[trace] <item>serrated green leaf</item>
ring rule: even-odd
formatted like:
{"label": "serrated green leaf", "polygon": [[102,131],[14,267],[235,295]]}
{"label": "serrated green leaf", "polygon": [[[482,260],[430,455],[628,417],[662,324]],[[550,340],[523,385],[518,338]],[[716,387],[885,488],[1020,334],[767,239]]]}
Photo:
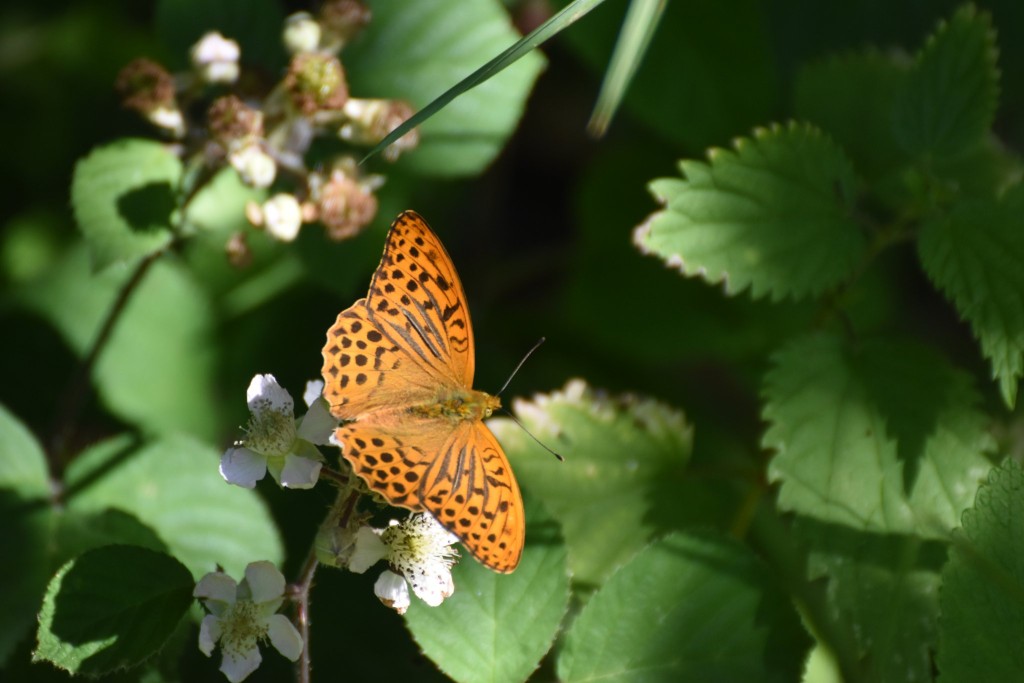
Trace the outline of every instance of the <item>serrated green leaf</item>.
{"label": "serrated green leaf", "polygon": [[608,397],[591,390],[582,380],[571,380],[563,390],[535,397],[532,401],[516,400],[513,409],[529,430],[563,455],[566,461],[560,463],[509,420],[499,419],[490,422],[508,454],[517,477],[527,494],[538,498],[561,524],[569,550],[569,564],[576,583],[598,585],[616,568],[647,543],[671,511],[657,509],[655,492],[665,481],[679,478],[691,452],[692,434],[682,414],[652,400],[629,396]]}
{"label": "serrated green leaf", "polygon": [[984,454],[994,445],[975,406],[977,399],[968,379],[930,350],[915,345],[869,340],[850,350],[835,335],[815,334],[794,340],[775,356],[774,367],[766,378],[764,418],[770,423],[763,445],[776,451],[768,469],[769,480],[781,482],[778,506],[819,520],[882,533],[912,533],[942,538],[955,524],[989,466]]}
{"label": "serrated green leaf", "polygon": [[[220,407],[213,385],[214,374],[210,340],[214,317],[207,297],[184,268],[167,258],[153,264],[127,303],[95,367],[93,379],[99,395],[112,412],[155,431],[186,431],[212,439],[220,431]],[[45,278],[22,289],[19,300],[51,322],[80,357],[86,354],[129,273],[111,271],[90,275],[85,252],[80,248],[71,250]]]}
{"label": "serrated green leaf", "polygon": [[[374,0],[368,3],[374,16],[365,30],[343,52],[352,97],[366,98],[396,98],[406,100],[419,109],[495,55],[497,50],[518,40],[502,4],[493,0],[467,3],[456,0],[421,0],[411,3],[400,0]],[[494,159],[517,124],[526,98],[544,62],[541,56],[533,52],[493,78],[456,99],[420,127],[420,147],[400,158],[399,164],[424,175],[463,176],[479,173]]]}
{"label": "serrated green leaf", "polygon": [[966,5],[956,12],[948,22],[943,21],[928,40],[897,97],[895,120],[896,137],[907,151],[914,156],[949,157],[979,142],[991,126],[996,109],[998,94],[998,68],[996,62],[995,36],[987,13],[977,12],[973,5]]}
{"label": "serrated green leaf", "polygon": [[892,56],[870,50],[863,52],[838,56],[804,66],[798,74],[795,86],[794,105],[798,118],[819,126],[833,137],[851,158],[860,174],[873,178],[906,160],[894,137],[892,120],[895,95],[906,78],[907,67]]}
{"label": "serrated green leaf", "polygon": [[406,616],[406,623],[417,643],[442,671],[456,681],[509,681],[526,680],[552,645],[569,603],[569,585],[565,547],[556,535],[542,532],[541,525],[551,521],[538,507],[528,505],[528,542],[518,568],[511,575],[499,575],[467,557],[453,569],[453,580],[457,590],[439,607],[433,608],[414,600]]}
{"label": "serrated green leaf", "polygon": [[29,430],[1,404],[0,406],[0,519],[5,520],[0,542],[0,555],[9,561],[0,561],[0,668],[5,663],[33,623],[46,580],[50,572],[48,539],[53,520],[49,500],[50,490],[48,469],[45,454]]}
{"label": "serrated green leaf", "polygon": [[941,681],[1005,681],[1019,679],[1024,668],[1024,651],[1020,647],[1020,626],[1024,619],[1024,472],[1015,460],[1007,459],[1000,467],[992,471],[988,481],[979,491],[974,506],[963,515],[963,536],[953,544],[949,560],[942,573],[940,639],[937,661]]}
{"label": "serrated green leaf", "polygon": [[583,609],[569,630],[558,664],[559,681],[629,681],[634,682],[735,680],[740,681],[795,681],[810,643],[789,601],[768,580],[769,573],[748,549],[725,539],[676,533],[647,547],[608,580]]}
{"label": "serrated green leaf", "polygon": [[652,192],[664,191],[665,209],[650,216],[634,233],[634,242],[642,252],[657,256],[686,275],[698,275],[711,283],[724,282],[728,293],[736,293],[750,287],[754,298],[770,294],[773,299],[805,297],[822,291],[847,278],[864,254],[865,239],[851,213],[854,184],[853,169],[840,148],[815,129],[797,124],[756,131],[755,136],[736,142],[736,151],[712,150],[710,164],[686,160],[680,163],[686,184],[655,182]]}
{"label": "serrated green leaf", "polygon": [[114,263],[127,262],[162,250],[172,239],[171,215],[176,206],[176,195],[182,171],[181,161],[166,146],[153,141],[124,139],[94,150],[76,165],[71,188],[72,206],[76,220],[88,243],[93,269],[100,270]]}
{"label": "serrated green leaf", "polygon": [[136,665],[153,655],[172,633],[192,602],[193,579],[187,568],[172,557],[146,549],[129,546],[108,546],[90,551],[64,565],[49,583],[41,612],[35,661],[45,660],[73,674],[96,676]]}
{"label": "serrated green leaf", "polygon": [[932,681],[933,657],[937,636],[939,572],[945,559],[945,545],[934,541],[928,542],[912,536],[889,535],[885,536],[859,532],[841,526],[798,520],[795,528],[802,543],[809,547],[808,579],[814,581],[827,579],[827,604],[833,620],[848,625],[860,655],[859,680],[897,683],[909,681]]}
{"label": "serrated green leaf", "polygon": [[125,438],[105,442],[82,453],[66,471],[66,485],[69,491],[68,511],[79,513],[93,513],[113,509],[129,513],[156,532],[172,554],[179,559],[197,576],[222,566],[228,574],[241,575],[249,562],[259,559],[279,563],[282,556],[281,542],[274,524],[265,506],[255,492],[226,484],[218,472],[219,452],[187,436],[169,436],[135,449]]}
{"label": "serrated green leaf", "polygon": [[947,215],[926,223],[918,241],[919,257],[928,276],[955,305],[961,317],[969,322],[985,356],[991,362],[993,377],[998,380],[1004,401],[1011,407],[1015,404],[1018,382],[1024,371],[1024,270],[1019,265],[1024,262],[1024,233],[1021,229],[1021,218],[1024,214],[1024,186],[1018,184],[997,200],[974,199],[961,201]]}

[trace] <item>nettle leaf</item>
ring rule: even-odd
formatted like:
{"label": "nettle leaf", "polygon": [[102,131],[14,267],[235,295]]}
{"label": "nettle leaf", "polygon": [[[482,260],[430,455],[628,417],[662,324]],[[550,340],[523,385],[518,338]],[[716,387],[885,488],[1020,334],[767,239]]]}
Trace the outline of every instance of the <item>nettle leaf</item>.
{"label": "nettle leaf", "polygon": [[850,156],[860,174],[873,178],[905,161],[905,155],[896,143],[893,130],[893,111],[896,94],[906,78],[907,67],[892,56],[873,50],[840,55],[804,66],[797,75],[794,97],[794,108],[799,119],[807,120],[828,132]]}
{"label": "nettle leaf", "polygon": [[172,241],[171,215],[176,208],[176,196],[182,171],[181,161],[165,145],[148,140],[124,139],[96,149],[76,164],[71,188],[71,200],[75,218],[88,243],[93,268],[98,270],[115,263],[122,263],[159,251]]}
{"label": "nettle leaf", "polygon": [[686,275],[699,275],[710,283],[724,282],[728,293],[736,293],[750,287],[753,297],[769,295],[774,299],[799,298],[818,293],[845,280],[860,260],[865,248],[865,239],[852,214],[855,172],[841,149],[818,130],[806,125],[793,124],[756,130],[754,137],[738,140],[735,151],[715,149],[709,155],[710,163],[683,160],[680,165],[684,179],[657,179],[650,184],[651,191],[666,206],[634,231],[634,242],[642,252],[657,256]]}
{"label": "nettle leaf", "polygon": [[456,681],[510,681],[527,679],[551,647],[567,609],[570,595],[565,546],[557,534],[551,533],[552,521],[537,505],[527,505],[528,541],[519,566],[511,575],[501,575],[487,569],[467,556],[452,570],[456,591],[440,607],[431,608],[414,599],[406,615],[407,626],[425,654],[435,662],[441,671]]}
{"label": "nettle leaf", "polygon": [[790,681],[798,678],[810,641],[788,599],[768,578],[771,573],[744,547],[728,539],[675,533],[650,545],[613,575],[583,608],[567,634],[564,647],[557,664],[559,681],[696,681],[725,680]]}
{"label": "nettle leaf", "polygon": [[631,396],[610,397],[587,386],[583,380],[570,380],[563,390],[514,402],[514,411],[529,430],[564,456],[562,463],[537,445],[519,426],[504,418],[489,422],[508,453],[518,480],[529,495],[537,497],[561,524],[569,550],[569,563],[575,582],[598,584],[648,542],[658,529],[670,526],[676,516],[670,506],[686,504],[674,496],[669,503],[654,494],[668,481],[680,479],[692,447],[692,431],[681,413],[655,401]]}
{"label": "nettle leaf", "polygon": [[[396,98],[408,101],[419,109],[519,39],[502,4],[494,0],[468,3],[457,0],[421,0],[411,3],[400,0],[373,0],[368,3],[374,19],[343,52],[352,98]],[[420,128],[420,146],[400,159],[399,164],[424,175],[463,176],[476,174],[490,164],[517,125],[526,99],[543,64],[543,58],[535,51],[494,77],[454,100]]]}
{"label": "nettle leaf", "polygon": [[48,537],[53,524],[53,514],[49,502],[50,490],[48,469],[44,452],[32,434],[19,419],[0,404],[0,516],[4,521],[0,551],[0,600],[0,668],[6,662],[20,641],[31,629],[48,576],[51,572]]}
{"label": "nettle leaf", "polygon": [[794,527],[802,543],[808,547],[808,579],[812,581],[827,579],[827,605],[833,620],[846,626],[860,656],[859,680],[902,682],[932,680],[933,657],[938,635],[938,594],[940,583],[939,573],[946,557],[945,544],[937,541],[922,541],[919,537],[904,535],[880,535],[855,531],[842,526],[798,519]]}
{"label": "nettle leaf", "polygon": [[864,341],[857,349],[849,349],[838,337],[822,333],[796,339],[779,352],[766,379],[764,418],[770,423],[763,445],[776,451],[768,469],[769,480],[781,482],[778,506],[818,520],[875,532],[912,533],[941,538],[954,526],[990,465],[984,454],[994,445],[975,406],[978,400],[969,379],[928,348],[879,340]]}
{"label": "nettle leaf", "polygon": [[998,380],[1004,401],[1011,407],[1015,404],[1018,382],[1024,371],[1024,268],[1024,232],[1021,228],[1024,215],[1024,186],[1017,184],[998,200],[974,199],[962,201],[944,216],[925,223],[918,242],[919,257],[930,279],[955,305],[961,316],[969,322],[985,356],[991,362],[994,378]]}
{"label": "nettle leaf", "polygon": [[999,468],[993,470],[987,483],[979,489],[975,505],[963,516],[963,536],[952,545],[949,560],[942,573],[940,640],[937,662],[941,681],[985,680],[997,681],[1018,679],[1024,667],[1024,651],[1020,646],[1020,626],[1024,620],[1024,476],[1021,466],[1008,458]]}
{"label": "nettle leaf", "polygon": [[914,156],[950,157],[979,142],[991,126],[997,105],[999,77],[995,36],[987,13],[979,12],[971,5],[965,5],[947,22],[943,20],[927,41],[897,98],[895,118],[895,133],[902,146]]}
{"label": "nettle leaf", "polygon": [[[221,428],[220,407],[213,385],[215,359],[211,352],[213,312],[208,298],[189,272],[172,259],[162,259],[154,263],[125,306],[121,316],[95,366],[93,377],[97,390],[108,408],[119,416],[158,432],[184,430],[213,439]],[[84,249],[72,249],[46,276],[20,292],[20,300],[55,325],[74,352],[85,355],[129,274],[115,269],[91,276]]]}
{"label": "nettle leaf", "polygon": [[118,510],[131,515],[155,532],[174,556],[178,558],[197,576],[222,566],[228,574],[241,575],[249,562],[262,558],[279,564],[283,553],[279,535],[267,509],[255,492],[226,484],[218,473],[219,452],[186,436],[170,436],[136,448],[127,439],[116,439],[99,444],[82,453],[66,471],[66,485],[69,492],[68,513],[82,514]]}
{"label": "nettle leaf", "polygon": [[64,565],[49,583],[39,617],[38,646],[33,657],[35,661],[45,660],[73,674],[97,676],[136,665],[153,655],[170,636],[192,603],[193,578],[186,567],[170,556],[147,549],[130,546],[107,546],[87,552]]}

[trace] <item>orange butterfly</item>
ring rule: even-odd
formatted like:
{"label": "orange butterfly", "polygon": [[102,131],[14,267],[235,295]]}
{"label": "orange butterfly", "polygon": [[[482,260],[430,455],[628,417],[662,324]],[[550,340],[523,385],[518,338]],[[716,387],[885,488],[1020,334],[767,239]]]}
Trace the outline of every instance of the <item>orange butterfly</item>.
{"label": "orange butterfly", "polygon": [[503,450],[483,421],[501,406],[499,398],[471,389],[474,373],[474,343],[466,297],[451,259],[436,235],[416,212],[405,211],[396,218],[387,236],[383,257],[372,279],[367,296],[340,313],[328,332],[323,354],[324,395],[334,416],[344,421],[335,433],[343,454],[366,484],[393,504],[415,511],[426,510],[462,541],[476,559],[494,571],[513,572],[520,560],[525,538],[525,522],[520,491]]}

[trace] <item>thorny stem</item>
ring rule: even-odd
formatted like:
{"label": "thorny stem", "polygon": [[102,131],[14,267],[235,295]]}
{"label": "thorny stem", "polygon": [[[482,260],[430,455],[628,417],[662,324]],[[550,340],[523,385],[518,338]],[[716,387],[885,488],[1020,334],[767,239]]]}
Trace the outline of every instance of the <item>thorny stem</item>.
{"label": "thorny stem", "polygon": [[63,408],[58,415],[50,444],[49,457],[52,476],[58,479],[65,463],[65,450],[75,434],[82,407],[87,395],[93,369],[100,354],[105,347],[115,326],[132,295],[136,290],[151,266],[163,254],[162,250],[148,255],[141,260],[129,279],[125,282],[112,305],[89,350],[70,379],[63,393],[64,398],[61,402]]}
{"label": "thorny stem", "polygon": [[[299,662],[297,675],[299,683],[311,683],[310,634],[310,593],[314,577],[319,564],[316,553],[315,541],[311,547],[299,576],[299,581],[289,587],[290,598],[298,603],[296,617],[303,646]],[[338,519],[339,526],[347,526],[360,494],[358,491],[352,491],[344,502],[342,512]],[[341,474],[333,473],[340,478]]]}

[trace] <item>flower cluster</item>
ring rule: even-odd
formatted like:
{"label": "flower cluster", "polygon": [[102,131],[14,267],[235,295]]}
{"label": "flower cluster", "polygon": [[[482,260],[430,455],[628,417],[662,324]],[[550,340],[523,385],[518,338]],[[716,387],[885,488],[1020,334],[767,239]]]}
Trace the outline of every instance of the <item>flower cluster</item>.
{"label": "flower cluster", "polygon": [[[264,92],[252,91],[257,79],[244,79],[244,52],[238,42],[217,32],[206,33],[190,50],[191,71],[174,75],[152,60],[139,59],[124,67],[116,82],[124,104],[181,144],[176,147],[187,160],[210,170],[224,165],[234,169],[243,183],[254,188],[270,190],[268,199],[248,206],[245,214],[252,226],[283,242],[295,240],[304,224],[322,222],[330,239],[341,240],[356,235],[374,219],[378,205],[375,194],[383,178],[361,173],[355,161],[364,150],[344,152],[317,164],[317,170],[307,169],[305,159],[317,140],[342,140],[352,147],[373,146],[414,113],[405,101],[352,97],[340,51],[370,20],[370,10],[358,0],[326,0],[317,16],[302,11],[286,18],[281,37],[291,57],[282,79]],[[418,134],[414,129],[384,150],[383,159],[390,161],[418,145]],[[226,246],[232,263],[242,265],[249,261],[245,235],[233,235]],[[192,120],[191,113],[206,111],[205,120]]]}

